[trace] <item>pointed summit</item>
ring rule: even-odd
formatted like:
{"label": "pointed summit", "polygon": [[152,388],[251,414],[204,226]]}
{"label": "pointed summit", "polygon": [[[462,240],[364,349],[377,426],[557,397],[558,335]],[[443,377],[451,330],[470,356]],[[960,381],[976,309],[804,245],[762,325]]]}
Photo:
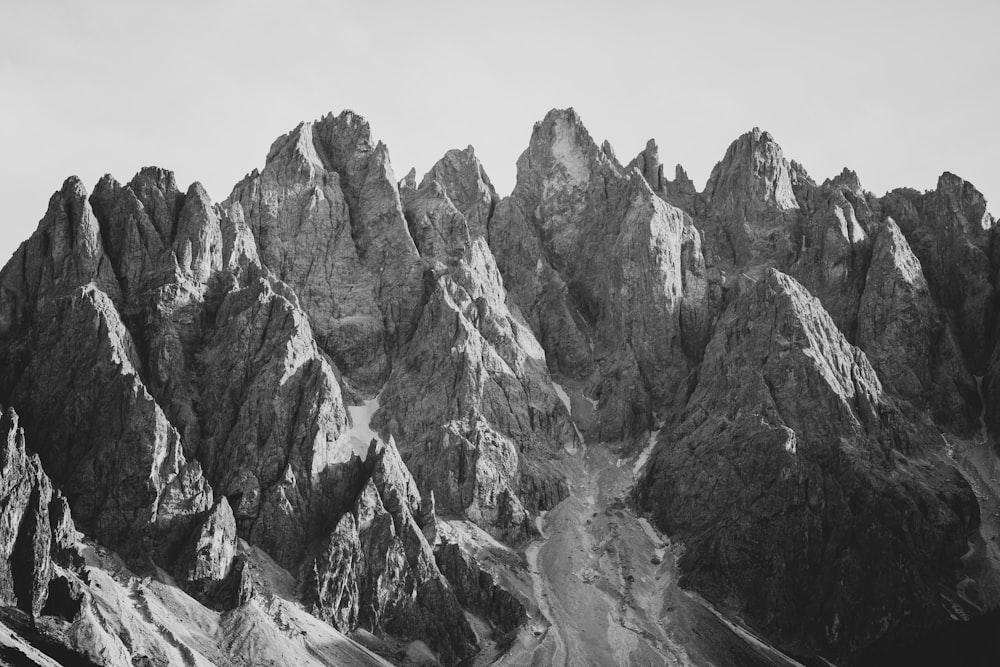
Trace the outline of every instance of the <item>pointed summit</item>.
{"label": "pointed summit", "polygon": [[733,214],[747,208],[769,208],[780,212],[793,210],[799,207],[793,192],[789,164],[784,157],[781,149],[770,133],[755,127],[732,143],[721,161],[714,168],[704,191],[711,203],[711,213],[715,215]]}
{"label": "pointed summit", "polygon": [[702,196],[707,202],[706,212],[708,220],[705,230],[711,244],[718,247],[721,258],[741,270],[749,264],[752,273],[756,274],[763,265],[786,266],[795,253],[793,234],[800,207],[794,191],[791,165],[785,160],[780,147],[769,133],[756,128],[740,137],[730,145],[722,161],[715,165]]}
{"label": "pointed summit", "polygon": [[257,243],[262,263],[296,291],[322,346],[357,387],[373,391],[384,382],[388,367],[387,352],[409,338],[422,294],[420,259],[404,218],[400,193],[384,143],[374,141],[368,121],[350,110],[337,115],[329,114],[317,121],[303,123],[273,143],[263,170],[242,180],[222,206],[226,219],[245,221]]}
{"label": "pointed summit", "polygon": [[994,219],[987,211],[987,203],[985,197],[973,184],[950,172],[945,171],[938,179],[935,193],[946,200],[948,205],[954,213],[956,221],[961,225],[963,231],[967,234],[978,236],[983,232],[988,230],[994,225]]}
{"label": "pointed summit", "polygon": [[476,156],[474,149],[471,145],[463,150],[453,149],[448,151],[421,180],[420,188],[434,181],[438,182],[459,211],[466,217],[472,237],[485,235],[488,221],[499,198],[482,164]]}
{"label": "pointed summit", "polygon": [[662,189],[664,182],[663,166],[660,160],[658,147],[654,139],[650,138],[645,147],[626,167],[626,171],[631,171],[633,168],[638,169],[653,190],[658,192]]}
{"label": "pointed summit", "polygon": [[546,191],[566,191],[586,186],[598,165],[612,165],[611,161],[597,145],[574,109],[551,109],[542,120],[535,124],[528,149],[518,159],[518,179],[515,189],[532,189],[538,187],[540,179],[547,184]]}

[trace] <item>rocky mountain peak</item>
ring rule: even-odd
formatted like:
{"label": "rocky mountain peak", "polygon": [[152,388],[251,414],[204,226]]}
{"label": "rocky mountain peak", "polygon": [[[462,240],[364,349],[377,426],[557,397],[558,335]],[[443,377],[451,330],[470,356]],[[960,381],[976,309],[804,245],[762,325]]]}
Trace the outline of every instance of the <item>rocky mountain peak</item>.
{"label": "rocky mountain peak", "polygon": [[632,169],[638,169],[640,173],[655,191],[662,189],[664,183],[663,170],[663,166],[659,157],[659,150],[655,140],[650,138],[645,147],[629,164],[626,168],[626,171],[632,171]]}
{"label": "rocky mountain peak", "polygon": [[723,159],[714,167],[704,192],[710,201],[711,213],[715,215],[732,214],[744,206],[759,208],[763,206],[779,211],[789,211],[799,208],[792,186],[790,165],[784,158],[782,150],[770,133],[755,128],[734,141],[729,147]]}
{"label": "rocky mountain peak", "polygon": [[831,188],[848,190],[855,193],[859,193],[863,192],[857,173],[845,166],[841,173],[825,181],[823,185]]}
{"label": "rocky mountain peak", "polygon": [[939,177],[935,192],[946,200],[966,234],[977,235],[992,228],[994,219],[987,210],[987,203],[985,198],[982,194],[973,184],[950,172],[946,171]]}
{"label": "rocky mountain peak", "polygon": [[573,109],[555,109],[534,126],[511,196],[500,198],[472,146],[448,151],[426,173],[395,180],[388,150],[360,115],[347,111],[300,124],[274,142],[261,169],[251,171],[218,206],[197,181],[183,189],[169,170],[147,166],[125,184],[105,175],[89,197],[79,178],[66,179],[35,231],[0,272],[0,401],[18,408],[0,417],[0,605],[0,647],[41,627],[53,641],[117,665],[148,655],[151,664],[382,664],[343,632],[399,663],[548,662],[654,663],[680,656],[715,664],[792,664],[771,644],[809,661],[851,661],[891,633],[919,632],[955,615],[973,616],[1000,598],[1000,563],[989,542],[998,502],[990,407],[999,394],[993,222],[977,189],[947,171],[928,194],[904,189],[875,198],[848,168],[819,185],[759,127],[733,141],[700,195],[680,164],[668,180],[654,139],[625,167],[607,142],[599,148]]}
{"label": "rocky mountain peak", "polygon": [[490,216],[500,199],[483,166],[476,156],[472,145],[463,150],[454,149],[447,152],[430,170],[421,180],[420,187],[436,182],[440,184],[446,194],[466,219],[470,233],[474,236],[484,236]]}
{"label": "rocky mountain peak", "polygon": [[519,188],[531,190],[538,187],[539,175],[545,185],[544,192],[569,190],[586,186],[590,179],[592,170],[598,165],[612,163],[594,141],[574,109],[551,109],[542,120],[535,124],[529,145],[518,161],[518,180],[514,190]]}

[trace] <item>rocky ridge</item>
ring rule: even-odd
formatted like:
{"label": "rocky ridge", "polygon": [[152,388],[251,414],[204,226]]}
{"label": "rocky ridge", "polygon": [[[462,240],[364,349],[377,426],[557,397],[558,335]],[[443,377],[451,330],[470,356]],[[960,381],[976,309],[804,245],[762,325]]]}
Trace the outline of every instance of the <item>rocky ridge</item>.
{"label": "rocky ridge", "polygon": [[[98,664],[255,663],[300,654],[303,662],[376,664],[380,659],[341,632],[398,663],[589,659],[789,665],[781,652],[850,663],[872,646],[983,611],[998,570],[989,545],[998,519],[987,511],[1000,486],[988,473],[994,452],[996,231],[981,194],[948,172],[931,193],[900,190],[876,198],[849,169],[819,185],[759,128],[734,141],[700,193],[679,165],[667,180],[654,140],[625,167],[607,142],[598,147],[574,110],[554,110],[534,127],[511,195],[500,198],[472,148],[448,151],[419,182],[415,170],[397,183],[387,149],[353,111],[306,123],[273,142],[263,169],[249,173],[219,205],[197,183],[182,191],[169,171],[146,167],[125,186],[106,175],[90,194],[72,177],[52,198],[38,229],[0,272],[0,401],[15,406],[38,454],[29,455],[15,416],[5,417],[6,570],[0,570],[5,626],[21,655],[72,655]],[[676,574],[696,595],[662,582],[672,606],[660,616],[632,579]],[[597,560],[568,553],[562,566],[549,544],[585,550],[601,543]],[[639,537],[636,549],[617,550],[611,535]],[[635,478],[610,471],[628,461]],[[643,512],[670,538],[656,537]]]}

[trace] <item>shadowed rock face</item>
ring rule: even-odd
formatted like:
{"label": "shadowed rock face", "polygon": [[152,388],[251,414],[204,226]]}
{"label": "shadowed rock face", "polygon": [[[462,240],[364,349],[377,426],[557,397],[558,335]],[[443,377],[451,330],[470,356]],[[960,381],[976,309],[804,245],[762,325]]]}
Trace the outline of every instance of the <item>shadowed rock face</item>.
{"label": "shadowed rock face", "polygon": [[960,351],[945,318],[934,302],[919,262],[891,217],[878,230],[864,293],[860,301],[858,321],[858,346],[865,350],[886,386],[900,396],[916,403],[930,411],[935,420],[963,434],[970,434],[979,428],[978,417],[980,409],[975,380],[964,365]]}
{"label": "shadowed rock face", "polygon": [[680,427],[662,437],[638,496],[663,529],[685,541],[681,564],[687,583],[734,607],[750,622],[794,646],[846,656],[904,619],[917,624],[945,617],[939,590],[953,585],[968,538],[979,522],[978,506],[970,488],[955,469],[938,460],[939,439],[907,421],[887,397],[865,353],[849,345],[819,303],[791,278],[772,270],[738,297],[716,328]]}
{"label": "shadowed rock face", "polygon": [[51,587],[59,575],[58,565],[68,565],[74,557],[77,534],[63,496],[53,489],[38,457],[26,449],[24,432],[19,426],[18,414],[9,408],[0,419],[0,497],[4,498],[0,512],[0,606],[15,606],[34,617],[40,615],[48,602]]}
{"label": "shadowed rock face", "polygon": [[992,216],[986,211],[984,198],[971,184],[946,171],[940,178],[936,190],[920,195],[911,190],[894,190],[881,201],[884,214],[892,217],[906,237],[915,255],[919,258],[932,293],[954,320],[960,346],[967,362],[975,374],[981,374],[990,352],[989,332],[994,296],[990,267]]}
{"label": "shadowed rock face", "polygon": [[877,221],[872,204],[877,208],[878,203],[869,201],[872,196],[863,191],[856,174],[846,169],[840,175],[802,193],[804,219],[798,257],[790,271],[822,304],[848,341],[855,341],[857,336],[859,303],[866,284],[866,275],[872,252],[872,239]]}
{"label": "shadowed rock face", "polygon": [[359,624],[377,631],[387,631],[400,638],[424,641],[441,654],[444,663],[452,663],[470,656],[478,649],[477,637],[470,627],[450,586],[436,566],[431,546],[416,518],[426,516],[424,501],[391,440],[387,445],[373,445],[368,457],[371,463],[369,479],[356,497],[353,508],[342,516],[334,531],[321,545],[314,557],[306,561],[300,578],[303,598],[316,614],[339,628],[350,629]]}

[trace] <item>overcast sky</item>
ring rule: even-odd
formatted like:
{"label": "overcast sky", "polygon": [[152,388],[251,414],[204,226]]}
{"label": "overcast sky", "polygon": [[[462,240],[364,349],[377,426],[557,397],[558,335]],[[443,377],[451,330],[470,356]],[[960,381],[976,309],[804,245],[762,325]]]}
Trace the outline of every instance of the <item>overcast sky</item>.
{"label": "overcast sky", "polygon": [[976,184],[1000,214],[1000,0],[693,2],[619,0],[608,2],[433,1],[414,2],[270,0],[0,0],[0,198],[3,202],[0,262],[37,226],[50,196],[69,174],[80,175],[90,190],[105,171],[126,182],[143,165],[172,168],[182,188],[199,179],[216,201],[224,199],[237,180],[264,161],[270,142],[302,121],[350,107],[370,120],[375,136],[388,144],[397,178],[414,166],[421,175],[449,148],[473,145],[502,196],[513,187],[516,157],[526,148],[532,127],[550,108],[574,106],[597,141],[608,139],[626,162],[654,136],[666,165],[683,164],[700,189],[732,139],[756,125],[773,133],[788,158],[798,159],[818,182],[850,165],[877,195],[898,186],[932,189],[940,172],[948,169]]}

